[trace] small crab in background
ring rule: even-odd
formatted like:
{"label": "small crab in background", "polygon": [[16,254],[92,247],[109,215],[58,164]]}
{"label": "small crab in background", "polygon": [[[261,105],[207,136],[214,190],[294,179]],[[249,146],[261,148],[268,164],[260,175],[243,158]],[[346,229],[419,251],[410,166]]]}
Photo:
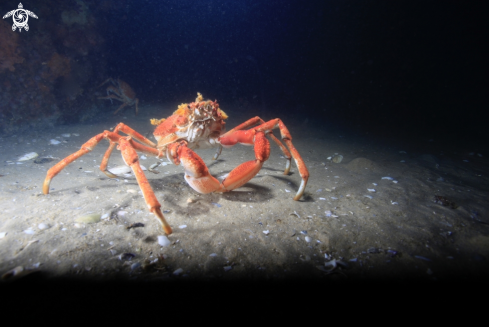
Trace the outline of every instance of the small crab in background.
{"label": "small crab in background", "polygon": [[138,110],[138,106],[139,100],[136,96],[136,94],[130,86],[125,82],[119,79],[108,78],[108,79],[99,85],[99,87],[109,82],[110,82],[114,85],[109,85],[106,89],[107,93],[107,97],[98,97],[98,99],[110,99],[112,104],[112,99],[115,99],[122,102],[124,103],[113,113],[115,114],[123,108],[122,107],[135,105],[135,112],[137,116]]}

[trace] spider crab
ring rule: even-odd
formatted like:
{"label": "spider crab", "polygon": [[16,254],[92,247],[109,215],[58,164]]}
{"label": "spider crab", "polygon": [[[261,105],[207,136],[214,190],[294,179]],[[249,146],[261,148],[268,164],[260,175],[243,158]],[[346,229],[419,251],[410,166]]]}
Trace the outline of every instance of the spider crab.
{"label": "spider crab", "polygon": [[128,105],[135,105],[136,116],[138,112],[138,106],[139,100],[136,95],[132,88],[125,82],[119,79],[108,78],[108,79],[99,85],[99,87],[109,82],[110,82],[114,85],[109,85],[106,89],[107,93],[107,97],[98,97],[98,99],[110,99],[112,104],[112,99],[115,99],[124,103],[113,113],[115,114],[119,111],[124,107]]}
{"label": "spider crab", "polygon": [[[169,235],[173,232],[161,211],[161,207],[139,163],[138,152],[154,155],[158,158],[165,156],[174,164],[183,166],[187,183],[196,191],[203,194],[214,192],[227,192],[242,186],[255,176],[269,157],[270,151],[270,144],[266,136],[271,138],[281,149],[287,161],[284,174],[289,174],[291,157],[295,159],[302,181],[294,200],[299,200],[302,196],[308,180],[309,173],[303,159],[293,145],[291,135],[282,121],[278,118],[266,122],[257,116],[241,124],[226,133],[224,120],[229,117],[219,108],[217,101],[203,101],[202,96],[199,92],[196,101],[189,104],[181,104],[173,114],[166,119],[152,119],[151,123],[157,126],[154,132],[157,145],[123,123],[119,123],[113,131],[105,131],[95,136],[82,145],[81,149],[60,161],[48,171],[43,186],[43,193],[48,194],[51,181],[61,170],[76,159],[89,152],[103,139],[107,139],[110,143],[100,165],[100,170],[111,178],[118,177],[106,169],[108,161],[115,146],[121,151],[123,160],[133,171],[149,209],[158,219],[165,233]],[[195,153],[192,149],[219,147],[213,158],[217,159],[223,147],[230,147],[237,144],[254,145],[255,159],[242,163],[231,171],[221,182],[210,174],[208,169],[201,157]],[[287,145],[288,149],[272,134],[274,128],[279,128],[283,142]],[[120,131],[127,135],[119,135]]]}

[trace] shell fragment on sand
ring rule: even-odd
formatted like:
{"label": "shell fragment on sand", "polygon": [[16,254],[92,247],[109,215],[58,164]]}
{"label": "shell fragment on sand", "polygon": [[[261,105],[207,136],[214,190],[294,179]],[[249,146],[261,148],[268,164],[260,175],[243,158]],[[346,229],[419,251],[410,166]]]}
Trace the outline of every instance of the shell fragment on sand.
{"label": "shell fragment on sand", "polygon": [[24,267],[23,266],[19,266],[15,268],[9,271],[8,271],[1,276],[1,279],[4,280],[11,278],[17,275],[18,275],[24,271]]}
{"label": "shell fragment on sand", "polygon": [[57,145],[61,143],[60,141],[53,139],[51,139],[50,142],[50,144],[55,145]]}
{"label": "shell fragment on sand", "polygon": [[51,226],[47,224],[43,223],[40,223],[38,226],[39,229],[42,230],[49,229]]}
{"label": "shell fragment on sand", "polygon": [[91,214],[83,216],[82,216],[75,219],[75,222],[81,223],[85,223],[89,224],[92,223],[96,223],[100,221],[101,219],[101,214]]}
{"label": "shell fragment on sand", "polygon": [[164,246],[169,246],[171,243],[169,239],[168,240],[167,236],[161,235],[159,236],[158,237],[158,244],[161,246],[166,247]]}
{"label": "shell fragment on sand", "polygon": [[122,165],[120,166],[119,166],[107,169],[111,172],[111,173],[117,175],[126,174],[131,172],[131,168],[127,166],[123,165]]}
{"label": "shell fragment on sand", "polygon": [[28,153],[18,158],[17,161],[27,161],[35,158],[38,157],[38,153],[34,152],[29,152],[31,153]]}
{"label": "shell fragment on sand", "polygon": [[337,163],[341,163],[343,159],[343,156],[341,155],[334,155],[332,158],[332,162]]}

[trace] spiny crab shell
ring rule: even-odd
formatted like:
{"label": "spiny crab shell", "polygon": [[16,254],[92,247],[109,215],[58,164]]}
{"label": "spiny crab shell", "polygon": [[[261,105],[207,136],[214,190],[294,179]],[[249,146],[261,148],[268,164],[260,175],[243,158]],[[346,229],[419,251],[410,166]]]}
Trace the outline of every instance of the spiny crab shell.
{"label": "spiny crab shell", "polygon": [[204,102],[202,96],[199,92],[196,101],[189,104],[182,103],[174,113],[166,119],[151,119],[152,125],[158,125],[154,131],[154,135],[158,143],[157,148],[163,151],[170,144],[180,140],[186,140],[188,148],[194,149],[215,147],[219,145],[218,139],[225,131],[225,124],[224,120],[228,118],[227,114],[219,108],[219,104],[215,101],[208,100]]}

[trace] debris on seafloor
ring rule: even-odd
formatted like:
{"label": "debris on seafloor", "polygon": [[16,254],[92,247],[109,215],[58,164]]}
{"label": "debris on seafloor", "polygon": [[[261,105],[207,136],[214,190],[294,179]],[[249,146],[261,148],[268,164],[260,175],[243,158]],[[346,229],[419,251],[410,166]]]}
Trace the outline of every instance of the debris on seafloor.
{"label": "debris on seafloor", "polygon": [[432,261],[431,259],[421,256],[417,255],[413,256],[418,259],[420,259],[426,261]]}
{"label": "debris on seafloor", "polygon": [[118,256],[119,260],[124,261],[128,261],[132,260],[135,256],[134,254],[130,253],[123,253]]}
{"label": "debris on seafloor", "polygon": [[50,162],[56,160],[56,158],[50,157],[40,157],[42,158],[38,158],[34,160],[34,163],[39,164],[49,163]]}
{"label": "debris on seafloor", "polygon": [[454,202],[443,196],[435,195],[433,199],[433,202],[437,204],[439,204],[443,206],[448,206],[453,209],[459,208],[458,207],[458,205],[454,203]]}
{"label": "debris on seafloor", "polygon": [[78,223],[85,223],[89,224],[92,223],[96,223],[100,221],[101,219],[101,214],[90,214],[88,215],[82,216],[75,219],[74,221]]}
{"label": "debris on seafloor", "polygon": [[341,163],[343,159],[343,156],[341,155],[335,154],[332,158],[332,162],[337,163]]}
{"label": "debris on seafloor", "polygon": [[337,260],[333,258],[330,260],[325,262],[324,266],[316,266],[318,269],[328,274],[335,273],[339,273],[346,277],[346,276],[342,271],[337,269],[338,268],[348,269],[349,265],[345,262],[341,260]]}
{"label": "debris on seafloor", "polygon": [[381,253],[383,252],[382,249],[374,248],[376,247],[372,247],[368,249],[367,252],[368,253],[374,254],[375,253]]}
{"label": "debris on seafloor", "polygon": [[125,165],[122,165],[118,166],[109,168],[109,172],[115,175],[119,175],[126,174],[131,172],[131,168]]}
{"label": "debris on seafloor", "polygon": [[129,230],[132,228],[142,227],[146,226],[142,223],[138,222],[139,223],[133,223],[130,225],[125,228]]}
{"label": "debris on seafloor", "polygon": [[301,218],[299,214],[295,211],[289,215],[295,215],[299,218]]}
{"label": "debris on seafloor", "polygon": [[51,226],[49,224],[41,223],[39,225],[38,223],[38,228],[41,230],[45,230],[50,228]]}
{"label": "debris on seafloor", "polygon": [[29,241],[26,245],[21,247],[15,254],[16,257],[21,251],[22,251],[28,248],[31,244],[39,242],[39,240],[33,240]]}
{"label": "debris on seafloor", "polygon": [[19,266],[17,267],[12,269],[3,274],[1,277],[2,280],[6,280],[11,278],[17,276],[23,272],[24,272],[24,268],[23,266]]}
{"label": "debris on seafloor", "polygon": [[39,156],[38,155],[36,152],[31,152],[29,153],[28,153],[18,158],[17,161],[27,161],[35,158]]}
{"label": "debris on seafloor", "polygon": [[163,235],[159,235],[158,238],[158,244],[161,246],[166,247],[164,246],[169,246],[171,243],[169,239],[168,240],[167,236]]}
{"label": "debris on seafloor", "polygon": [[173,275],[177,276],[181,274],[183,271],[183,269],[181,268],[176,269],[174,272],[173,270]]}

